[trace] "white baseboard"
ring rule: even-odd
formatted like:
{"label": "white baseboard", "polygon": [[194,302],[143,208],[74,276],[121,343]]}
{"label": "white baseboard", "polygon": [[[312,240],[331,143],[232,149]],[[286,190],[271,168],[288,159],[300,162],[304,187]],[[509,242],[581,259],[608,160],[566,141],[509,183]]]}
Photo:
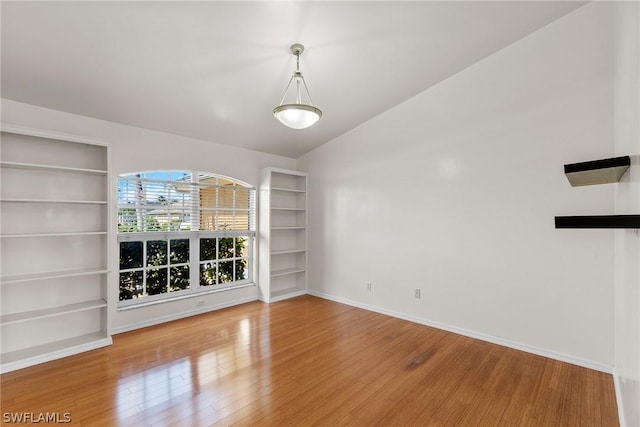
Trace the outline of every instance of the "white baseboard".
{"label": "white baseboard", "polygon": [[595,370],[609,374],[613,374],[613,367],[546,349],[536,347],[494,336],[438,322],[385,309],[378,307],[331,295],[314,290],[308,290],[309,294],[314,296],[383,314],[450,332],[507,347],[579,366]]}
{"label": "white baseboard", "polygon": [[277,296],[264,299],[262,297],[260,300],[266,303],[272,303],[277,302],[307,294],[307,290],[297,290],[299,291],[292,292]]}
{"label": "white baseboard", "polygon": [[249,297],[238,299],[219,304],[207,306],[177,313],[152,319],[146,320],[145,321],[113,328],[111,331],[113,335],[164,323],[172,321],[221,309],[258,300],[257,295]]}
{"label": "white baseboard", "polygon": [[48,362],[89,351],[111,345],[112,341],[111,337],[107,337],[89,342],[83,344],[73,345],[67,348],[48,352],[38,355],[11,362],[7,362],[0,365],[0,373],[2,374],[32,366]]}

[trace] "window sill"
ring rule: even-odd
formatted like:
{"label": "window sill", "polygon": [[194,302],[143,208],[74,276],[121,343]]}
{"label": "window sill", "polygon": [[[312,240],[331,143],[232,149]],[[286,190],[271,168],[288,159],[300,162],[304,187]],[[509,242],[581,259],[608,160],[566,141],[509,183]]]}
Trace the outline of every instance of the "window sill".
{"label": "window sill", "polygon": [[241,284],[238,285],[215,289],[173,297],[174,298],[169,298],[152,301],[144,302],[138,304],[126,305],[128,306],[117,307],[117,312],[130,310],[144,307],[187,299],[199,297],[212,294],[217,293],[248,287],[254,287],[257,285],[253,282]]}

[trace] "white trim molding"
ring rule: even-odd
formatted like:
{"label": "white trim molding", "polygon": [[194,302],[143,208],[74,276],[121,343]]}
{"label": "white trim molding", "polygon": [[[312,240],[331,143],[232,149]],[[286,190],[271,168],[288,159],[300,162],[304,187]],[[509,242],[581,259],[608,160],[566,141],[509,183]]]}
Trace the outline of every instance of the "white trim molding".
{"label": "white trim molding", "polygon": [[188,317],[218,310],[258,300],[257,296],[248,297],[237,299],[223,303],[203,307],[192,310],[185,311],[155,318],[132,324],[112,328],[111,331],[113,335],[160,324]]}
{"label": "white trim molding", "polygon": [[620,382],[620,377],[617,371],[614,366],[612,377],[613,376],[616,400],[618,413],[619,423],[620,427],[626,427],[628,426],[625,415],[623,404],[622,392]]}
{"label": "white trim molding", "polygon": [[325,299],[340,303],[390,316],[468,337],[537,355],[564,362],[602,372],[609,374],[613,374],[613,367],[592,361],[572,356],[546,349],[536,347],[494,336],[438,322],[385,309],[378,307],[331,295],[314,290],[308,290],[308,294]]}
{"label": "white trim molding", "polygon": [[297,290],[299,291],[295,291],[280,295],[271,297],[267,296],[266,298],[264,297],[259,298],[259,300],[263,302],[268,304],[300,296],[308,294],[308,290]]}
{"label": "white trim molding", "polygon": [[69,347],[56,350],[14,361],[7,362],[0,364],[0,373],[2,374],[40,364],[52,361],[103,347],[112,345],[112,338],[109,336],[99,340],[95,340],[82,344],[77,344]]}
{"label": "white trim molding", "polygon": [[107,146],[110,145],[106,142],[98,139],[75,135],[34,128],[15,125],[7,123],[0,123],[0,131],[44,138],[52,139],[56,139],[73,142],[103,146]]}

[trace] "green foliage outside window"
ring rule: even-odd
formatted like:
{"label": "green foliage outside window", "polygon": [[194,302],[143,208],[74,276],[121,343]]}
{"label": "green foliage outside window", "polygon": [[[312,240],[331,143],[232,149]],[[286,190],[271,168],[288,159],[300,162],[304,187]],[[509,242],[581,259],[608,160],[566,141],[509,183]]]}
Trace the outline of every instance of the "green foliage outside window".
{"label": "green foliage outside window", "polygon": [[[189,265],[175,265],[189,263],[189,239],[173,239],[171,240],[157,240],[124,242],[120,242],[120,270],[141,269],[137,271],[125,271],[120,273],[120,300],[127,300],[140,297],[145,295],[156,295],[190,288]],[[143,265],[144,246],[146,242],[146,259]],[[146,280],[146,287],[143,279],[143,274]]]}
{"label": "green foliage outside window", "polygon": [[[240,237],[226,237],[224,238],[206,238],[200,239],[200,260],[205,262],[200,264],[200,286],[209,286],[247,279],[247,258],[233,260],[233,258],[240,257],[246,257],[246,238]],[[234,273],[234,263],[235,265],[235,276]]]}

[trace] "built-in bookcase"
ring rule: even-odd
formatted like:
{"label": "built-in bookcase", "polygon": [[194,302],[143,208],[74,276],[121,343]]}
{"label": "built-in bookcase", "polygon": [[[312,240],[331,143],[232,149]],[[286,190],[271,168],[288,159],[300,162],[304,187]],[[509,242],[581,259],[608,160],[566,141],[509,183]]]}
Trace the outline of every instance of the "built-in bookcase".
{"label": "built-in bookcase", "polygon": [[110,344],[107,276],[108,272],[109,204],[108,147],[95,141],[2,125],[0,139],[0,169],[2,185],[0,195],[0,277],[1,307],[0,319],[1,335],[1,371],[6,372]]}
{"label": "built-in bookcase", "polygon": [[267,302],[271,302],[303,294],[307,292],[307,174],[300,172],[274,168],[267,168],[262,171],[260,195],[260,287],[261,299]]}

